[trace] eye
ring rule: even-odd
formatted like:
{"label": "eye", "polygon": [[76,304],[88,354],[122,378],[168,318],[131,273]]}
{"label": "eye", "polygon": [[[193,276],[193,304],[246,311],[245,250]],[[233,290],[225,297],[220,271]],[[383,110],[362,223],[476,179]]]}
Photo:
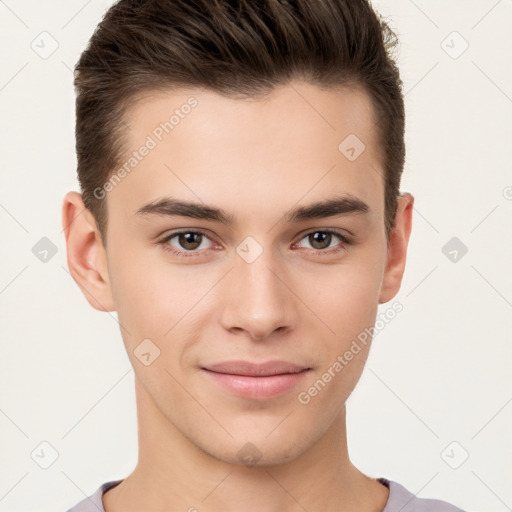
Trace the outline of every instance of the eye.
{"label": "eye", "polygon": [[[326,229],[324,230],[319,230],[313,231],[305,235],[301,240],[307,240],[312,250],[317,253],[324,254],[331,254],[344,249],[347,244],[348,246],[351,242],[345,235],[333,230]],[[330,245],[336,238],[338,238],[341,242],[339,242],[333,246]]]}
{"label": "eye", "polygon": [[[199,252],[199,249],[204,250],[210,248],[207,244],[203,243],[209,239],[206,233],[200,230],[182,231],[171,233],[159,242],[165,250],[177,255],[184,256],[192,256]],[[175,244],[171,242],[175,240]]]}

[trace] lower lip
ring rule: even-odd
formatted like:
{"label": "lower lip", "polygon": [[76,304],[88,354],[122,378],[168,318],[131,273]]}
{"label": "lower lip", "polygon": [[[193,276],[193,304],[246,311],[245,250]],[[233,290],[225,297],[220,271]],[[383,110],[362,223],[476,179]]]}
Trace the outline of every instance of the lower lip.
{"label": "lower lip", "polygon": [[211,379],[223,388],[240,397],[254,399],[265,399],[275,397],[281,395],[294,388],[305,376],[310,370],[305,370],[291,374],[283,374],[268,376],[261,376],[257,377],[220,373],[203,369],[203,372]]}

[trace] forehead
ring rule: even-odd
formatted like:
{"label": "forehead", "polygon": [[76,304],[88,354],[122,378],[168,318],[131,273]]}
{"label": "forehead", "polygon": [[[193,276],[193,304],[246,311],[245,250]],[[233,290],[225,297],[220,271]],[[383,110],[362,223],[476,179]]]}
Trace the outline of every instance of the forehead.
{"label": "forehead", "polygon": [[223,210],[264,216],[264,210],[276,207],[285,210],[302,200],[309,202],[333,193],[347,193],[373,204],[376,211],[383,210],[382,168],[373,108],[367,95],[359,89],[324,89],[302,82],[293,82],[276,88],[263,97],[244,99],[223,96],[215,92],[202,89],[180,89],[147,93],[139,97],[124,114],[127,127],[123,178],[108,193],[109,218],[122,208],[124,215],[133,215],[141,205],[161,197],[170,196],[213,204],[221,201]]}

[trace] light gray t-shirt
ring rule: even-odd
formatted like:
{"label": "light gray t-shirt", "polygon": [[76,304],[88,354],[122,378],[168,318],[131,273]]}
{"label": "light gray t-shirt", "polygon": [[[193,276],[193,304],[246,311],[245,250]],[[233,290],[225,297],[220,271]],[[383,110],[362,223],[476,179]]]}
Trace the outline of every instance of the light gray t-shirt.
{"label": "light gray t-shirt", "polygon": [[[385,507],[382,512],[465,512],[461,509],[443,501],[418,498],[398,483],[384,478],[378,478],[379,482],[389,488],[389,496]],[[103,484],[90,496],[84,499],[66,512],[105,512],[102,502],[102,495],[109,489],[120,483],[123,480],[114,480]]]}

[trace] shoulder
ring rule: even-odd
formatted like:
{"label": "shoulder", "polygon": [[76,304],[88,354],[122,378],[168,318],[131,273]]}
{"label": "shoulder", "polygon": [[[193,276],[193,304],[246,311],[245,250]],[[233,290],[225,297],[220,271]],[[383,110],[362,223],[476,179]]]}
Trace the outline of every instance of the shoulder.
{"label": "shoulder", "polygon": [[120,483],[123,480],[113,480],[102,484],[93,494],[85,498],[74,506],[65,512],[105,512],[102,501],[102,497],[105,492],[109,489]]}
{"label": "shoulder", "polygon": [[389,496],[387,504],[382,512],[464,512],[463,510],[449,503],[435,499],[426,499],[417,497],[400,484],[381,477],[380,482],[389,487]]}

